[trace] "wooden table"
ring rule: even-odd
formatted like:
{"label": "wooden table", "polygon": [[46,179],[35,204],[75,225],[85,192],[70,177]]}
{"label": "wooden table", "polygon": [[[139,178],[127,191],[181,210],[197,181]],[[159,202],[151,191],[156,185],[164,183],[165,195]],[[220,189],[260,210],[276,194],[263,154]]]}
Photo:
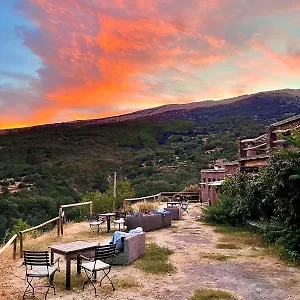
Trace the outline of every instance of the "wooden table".
{"label": "wooden table", "polygon": [[[92,255],[96,247],[100,245],[99,243],[93,242],[76,241],[76,242],[67,243],[49,246],[49,247],[51,251],[51,264],[53,264],[54,259],[54,255],[55,253],[64,256],[66,261],[66,289],[69,290],[71,286],[71,259],[77,259],[77,256],[80,254],[87,256],[91,256]],[[77,263],[77,273],[80,273],[80,267]]]}
{"label": "wooden table", "polygon": [[102,213],[104,214],[99,214],[99,216],[106,217],[107,223],[107,231],[109,234],[110,230],[110,218],[113,216],[115,216],[115,213]]}
{"label": "wooden table", "polygon": [[167,202],[167,207],[174,207],[175,205],[175,207],[179,205],[180,207],[182,204],[182,202],[176,201],[170,201],[172,202]]}

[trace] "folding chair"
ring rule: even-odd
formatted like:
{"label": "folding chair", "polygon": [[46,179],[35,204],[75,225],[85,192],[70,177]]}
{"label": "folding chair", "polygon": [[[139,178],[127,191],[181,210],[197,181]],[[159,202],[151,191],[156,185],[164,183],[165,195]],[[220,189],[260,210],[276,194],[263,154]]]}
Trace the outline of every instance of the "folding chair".
{"label": "folding chair", "polygon": [[92,232],[96,226],[97,230],[98,234],[99,233],[101,228],[101,226],[105,221],[105,219],[103,218],[99,218],[98,215],[93,214],[89,216],[89,225]]}
{"label": "folding chair", "polygon": [[[82,255],[79,255],[78,258],[80,267],[84,270],[88,278],[86,282],[84,283],[83,287],[83,291],[87,283],[91,283],[93,287],[95,292],[95,296],[97,296],[96,288],[93,282],[94,281],[96,280],[97,272],[102,270],[104,274],[100,281],[100,288],[104,278],[107,277],[111,284],[114,292],[115,289],[113,283],[109,277],[109,274],[112,266],[102,261],[115,255],[116,244],[110,244],[108,245],[98,246],[95,250],[95,254],[94,259],[93,261],[89,261],[90,259]],[[86,262],[82,263],[82,260],[87,260],[90,262]]]}
{"label": "folding chair", "polygon": [[114,229],[116,229],[116,225],[120,226],[119,227],[119,232],[121,229],[121,224],[124,231],[125,222],[126,214],[125,212],[117,212],[116,215],[116,217],[114,221],[113,220],[114,224]]}
{"label": "folding chair", "polygon": [[[32,282],[34,278],[38,278],[47,277],[49,285],[43,286],[38,287],[47,287],[47,290],[45,294],[45,300],[47,296],[49,289],[52,288],[55,296],[56,292],[53,282],[54,275],[56,271],[60,271],[59,266],[59,258],[54,261],[52,266],[49,262],[49,255],[48,251],[23,251],[24,255],[24,260],[23,265],[25,265],[26,273],[26,280],[28,284],[24,292],[22,300],[24,299],[26,294],[30,293],[34,295],[35,294],[35,290]],[[32,288],[32,292],[29,292],[28,289],[30,287]],[[57,267],[53,264],[57,263]]]}
{"label": "folding chair", "polygon": [[190,213],[188,211],[189,201],[185,201],[187,202],[182,202],[181,206],[182,210],[188,214]]}

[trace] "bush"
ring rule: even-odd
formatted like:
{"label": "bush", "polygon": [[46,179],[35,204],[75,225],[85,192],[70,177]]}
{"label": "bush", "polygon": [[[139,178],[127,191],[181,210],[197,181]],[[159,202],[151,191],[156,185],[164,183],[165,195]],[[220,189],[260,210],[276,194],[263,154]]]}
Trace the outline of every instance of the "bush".
{"label": "bush", "polygon": [[144,201],[142,202],[138,202],[131,206],[131,211],[135,212],[136,213],[145,214],[149,214],[159,207],[159,203],[157,202],[148,202]]}
{"label": "bush", "polygon": [[210,207],[205,207],[203,210],[203,215],[202,220],[208,223],[215,224],[227,224],[236,226],[237,225],[242,223],[243,221],[243,215],[239,214],[235,208],[234,210],[235,203],[235,199],[231,197],[227,196],[221,196],[220,201],[216,204]]}
{"label": "bush", "polygon": [[300,229],[296,226],[289,227],[277,222],[273,222],[268,225],[264,231],[264,237],[267,242],[274,244],[278,246],[285,251],[283,252],[287,258],[294,261],[300,261]]}

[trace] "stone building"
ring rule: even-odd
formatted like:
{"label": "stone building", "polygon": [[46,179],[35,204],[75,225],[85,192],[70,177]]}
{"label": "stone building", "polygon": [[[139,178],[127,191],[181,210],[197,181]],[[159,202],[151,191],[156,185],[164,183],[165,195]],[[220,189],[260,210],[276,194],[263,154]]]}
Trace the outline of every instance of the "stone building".
{"label": "stone building", "polygon": [[200,171],[200,175],[201,179],[200,184],[200,193],[201,191],[200,197],[201,201],[209,204],[210,205],[214,203],[218,200],[218,190],[222,182],[226,177],[235,175],[237,173],[239,165],[238,161],[229,162],[225,160],[217,160],[214,165],[212,169],[204,169]]}
{"label": "stone building", "polygon": [[239,167],[241,171],[249,172],[253,172],[257,171],[261,167],[267,165],[270,157],[272,153],[284,149],[291,148],[292,146],[288,144],[284,137],[290,135],[293,129],[300,129],[300,114],[295,116],[272,124],[266,128],[266,133],[258,137],[251,139],[239,140]]}

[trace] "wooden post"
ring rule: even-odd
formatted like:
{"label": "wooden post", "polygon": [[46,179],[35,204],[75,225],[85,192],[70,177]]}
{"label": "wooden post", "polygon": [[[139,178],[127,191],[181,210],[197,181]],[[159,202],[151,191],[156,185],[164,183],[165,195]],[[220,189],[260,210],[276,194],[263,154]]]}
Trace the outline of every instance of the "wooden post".
{"label": "wooden post", "polygon": [[60,230],[61,235],[63,236],[63,227],[62,212],[62,207],[60,207],[59,210],[59,216]]}
{"label": "wooden post", "polygon": [[17,237],[14,241],[13,248],[13,258],[15,261],[16,257],[17,245]]}
{"label": "wooden post", "polygon": [[92,206],[92,202],[90,205],[90,215],[91,217],[93,213]]}
{"label": "wooden post", "polygon": [[58,218],[57,223],[57,235],[59,238],[60,234],[60,223]]}
{"label": "wooden post", "polygon": [[23,256],[23,234],[24,233],[20,232],[20,258],[24,257]]}

